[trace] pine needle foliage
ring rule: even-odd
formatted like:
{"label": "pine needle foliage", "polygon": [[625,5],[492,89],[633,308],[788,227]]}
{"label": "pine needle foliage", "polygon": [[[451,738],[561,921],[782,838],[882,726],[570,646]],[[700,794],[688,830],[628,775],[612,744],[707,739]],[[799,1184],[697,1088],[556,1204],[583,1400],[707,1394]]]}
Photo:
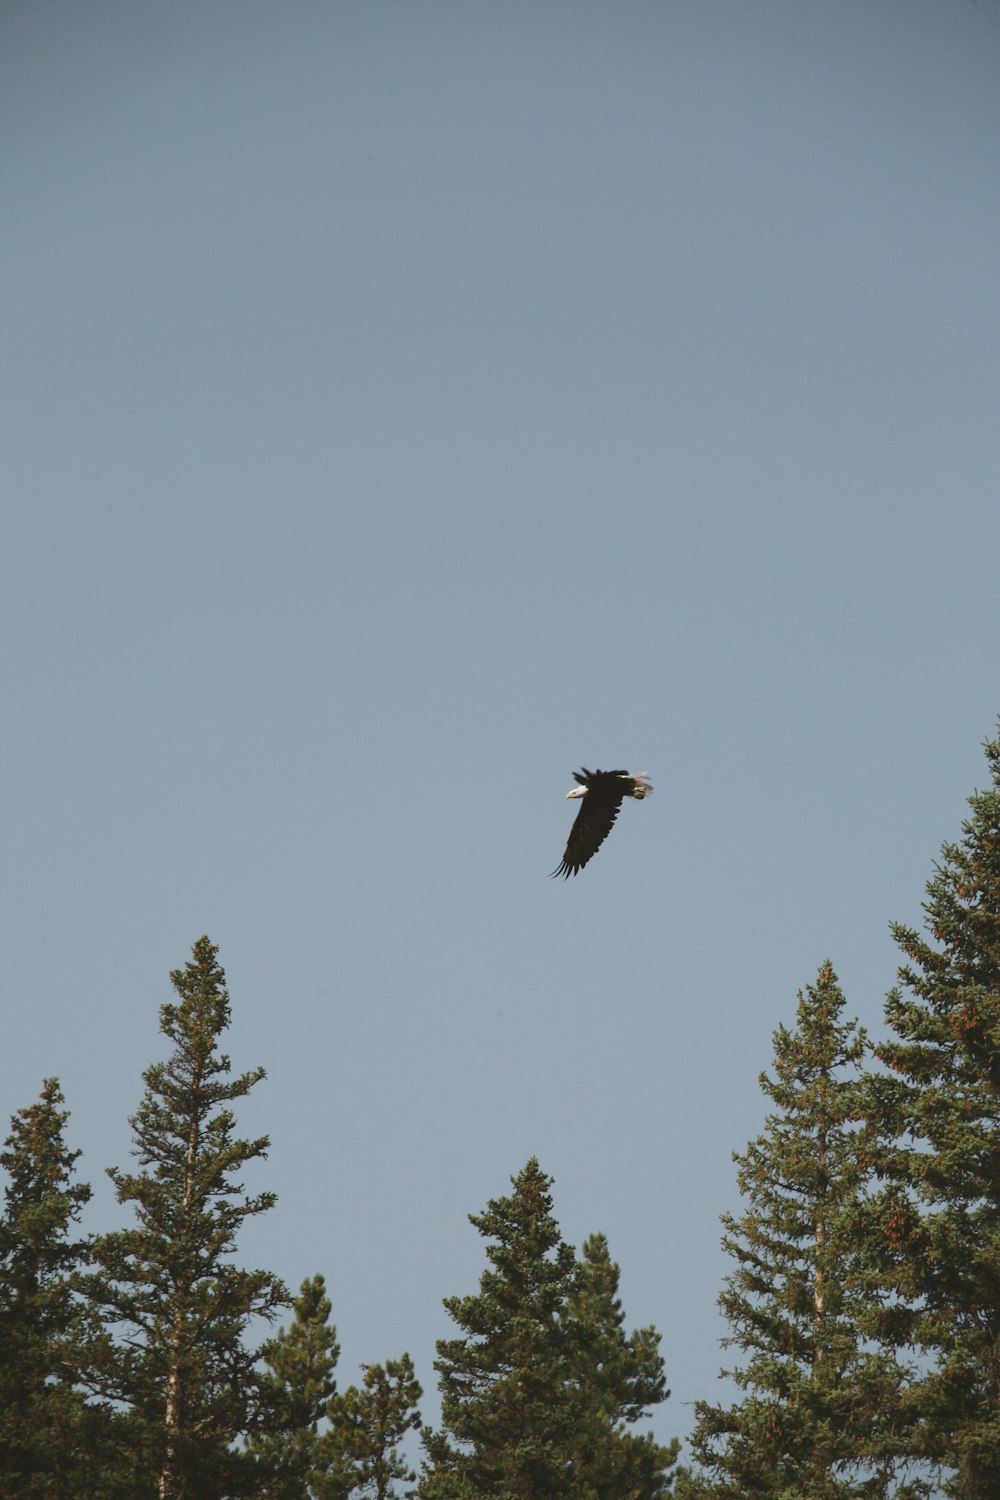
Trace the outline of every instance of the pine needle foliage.
{"label": "pine needle foliage", "polygon": [[907,1429],[906,1451],[939,1467],[944,1493],[958,1500],[994,1500],[1000,1493],[1000,740],[985,744],[991,786],[972,795],[960,842],[946,844],[926,891],[924,931],[897,923],[892,931],[904,958],[897,987],[887,997],[886,1018],[893,1037],[875,1049],[887,1072],[871,1079],[868,1108],[883,1146],[876,1163],[882,1184],[870,1216],[872,1251],[883,1287],[891,1296],[878,1332],[888,1343],[921,1351],[924,1371],[902,1413]]}
{"label": "pine needle foliage", "polygon": [[293,1322],[261,1347],[261,1356],[267,1367],[263,1385],[268,1411],[266,1422],[252,1435],[249,1447],[258,1464],[257,1493],[261,1500],[307,1500],[314,1494],[321,1462],[319,1429],[337,1389],[334,1374],[340,1351],[335,1327],[330,1323],[331,1305],[322,1275],[306,1279],[293,1303]]}
{"label": "pine needle foliage", "polygon": [[190,962],[170,975],[178,999],[161,1007],[160,1029],[174,1046],[170,1058],[144,1071],[145,1093],[132,1122],[138,1171],[109,1170],[120,1203],[134,1208],[136,1226],[100,1236],[93,1247],[96,1267],[82,1283],[103,1329],[89,1349],[88,1381],[98,1394],[125,1405],[142,1431],[158,1500],[208,1500],[245,1493],[253,1472],[248,1456],[233,1451],[233,1442],[254,1429],[262,1410],[257,1350],[245,1343],[252,1322],[270,1316],[289,1300],[281,1282],[268,1271],[239,1269],[233,1262],[239,1231],[246,1220],[271,1208],[275,1194],[245,1195],[238,1173],[267,1154],[268,1138],[236,1138],[232,1104],[246,1095],[265,1075],[262,1067],[232,1078],[229,1058],[216,1047],[230,1020],[230,1002],[216,948],[205,936],[195,943]]}
{"label": "pine needle foliage", "polygon": [[[864,1030],[843,1017],[844,1001],[836,976],[827,962],[799,999],[795,1029],[780,1026],[774,1034],[774,1069],[760,1076],[761,1089],[773,1105],[762,1134],[735,1158],[745,1209],[741,1216],[723,1215],[723,1247],[736,1264],[718,1300],[732,1333],[722,1342],[746,1355],[743,1362],[724,1372],[745,1394],[731,1406],[697,1402],[692,1448],[702,1471],[678,1484],[680,1500],[711,1496],[723,1500],[832,1500],[889,1495],[893,1468],[882,1452],[879,1414],[893,1403],[903,1375],[891,1357],[870,1346],[861,1327],[867,1302],[855,1269],[855,1236],[868,1175],[861,1120],[862,1063],[866,1046]],[[894,1493],[917,1495],[919,1487]]]}
{"label": "pine needle foliage", "polygon": [[461,1335],[438,1342],[437,1368],[442,1402],[442,1429],[424,1433],[426,1463],[420,1486],[421,1500],[599,1500],[654,1500],[670,1487],[666,1473],[675,1452],[626,1435],[626,1424],[666,1394],[655,1332],[647,1329],[630,1339],[623,1334],[617,1296],[617,1268],[610,1263],[603,1242],[594,1240],[581,1268],[573,1248],[564,1242],[552,1213],[551,1182],[533,1157],[513,1181],[513,1193],[490,1202],[485,1212],[469,1219],[490,1244],[478,1294],[448,1298],[444,1304]]}
{"label": "pine needle foliage", "polygon": [[599,1500],[652,1500],[669,1492],[671,1474],[680,1446],[676,1439],[666,1446],[657,1442],[652,1433],[636,1433],[630,1429],[669,1397],[658,1331],[652,1325],[626,1333],[624,1309],[619,1294],[620,1268],[611,1258],[606,1236],[599,1233],[589,1236],[583,1244],[567,1306],[567,1323],[573,1329],[578,1346],[576,1383],[582,1413],[574,1444],[573,1467],[577,1494]]}
{"label": "pine needle foliage", "polygon": [[415,1494],[416,1474],[400,1447],[409,1432],[421,1429],[419,1403],[423,1394],[410,1357],[406,1352],[399,1359],[365,1366],[362,1383],[334,1396],[326,1409],[331,1425],[320,1441],[328,1479],[317,1484],[317,1500],[407,1500]]}
{"label": "pine needle foliage", "polygon": [[77,1492],[91,1473],[84,1452],[92,1444],[98,1413],[87,1414],[74,1380],[81,1326],[80,1308],[73,1292],[73,1275],[88,1256],[87,1242],[77,1235],[78,1218],[91,1195],[90,1186],[75,1181],[75,1164],[81,1153],[66,1146],[65,1127],[69,1117],[57,1078],[45,1079],[39,1100],[12,1116],[10,1133],[0,1154],[0,1165],[8,1176],[3,1217],[0,1221],[0,1494],[11,1497],[64,1497]]}

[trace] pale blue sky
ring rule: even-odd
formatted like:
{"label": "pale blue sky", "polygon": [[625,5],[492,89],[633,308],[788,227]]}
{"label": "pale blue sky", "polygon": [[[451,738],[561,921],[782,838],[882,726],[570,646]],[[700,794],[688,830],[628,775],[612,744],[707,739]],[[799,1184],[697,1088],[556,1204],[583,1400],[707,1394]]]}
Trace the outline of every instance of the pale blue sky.
{"label": "pale blue sky", "polygon": [[[166,1054],[157,1009],[201,932],[220,944],[233,998],[233,1065],[268,1067],[240,1122],[273,1138],[269,1163],[248,1186],[278,1190],[279,1206],[245,1238],[243,1258],[298,1282],[323,1271],[344,1347],[340,1378],[408,1348],[430,1393],[435,1339],[451,1333],[440,1298],[475,1288],[484,1248],[467,1222],[534,1153],[555,1177],[556,1210],[568,1240],[607,1232],[631,1322],[658,1325],[674,1393],[655,1428],[684,1435],[718,1368],[719,1213],[738,1206],[731,1154],[760,1129],[771,1033],[829,955],[855,1012],[876,1032],[896,962],[886,923],[915,920],[940,841],[956,836],[1000,707],[1000,192],[1000,11],[974,2],[354,3],[8,3],[0,14],[3,253],[3,976],[2,1120],[59,1075],[101,1227],[117,1213],[102,1169],[126,1162],[142,1067]],[[577,807],[562,797],[580,763],[650,771],[657,795],[626,808],[599,858],[574,882],[549,881]]]}

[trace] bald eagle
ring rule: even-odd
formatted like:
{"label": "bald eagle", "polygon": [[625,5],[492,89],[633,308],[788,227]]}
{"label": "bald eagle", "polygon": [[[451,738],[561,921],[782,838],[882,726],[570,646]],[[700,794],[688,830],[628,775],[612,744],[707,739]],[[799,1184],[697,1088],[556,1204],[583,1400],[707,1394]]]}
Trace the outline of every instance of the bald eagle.
{"label": "bald eagle", "polygon": [[590,771],[582,767],[582,772],[573,776],[579,786],[565,795],[567,799],[583,799],[571,831],[562,862],[551,877],[576,875],[596,853],[613,827],[623,800],[627,795],[640,801],[654,790],[645,773],[632,774],[625,771]]}

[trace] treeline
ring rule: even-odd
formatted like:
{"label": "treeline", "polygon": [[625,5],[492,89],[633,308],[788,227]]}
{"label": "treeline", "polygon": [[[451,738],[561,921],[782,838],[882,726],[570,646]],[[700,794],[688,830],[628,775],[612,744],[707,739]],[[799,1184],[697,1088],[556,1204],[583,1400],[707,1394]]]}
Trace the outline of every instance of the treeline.
{"label": "treeline", "polygon": [[[419,1494],[422,1500],[710,1500],[1000,1498],[1000,737],[986,746],[991,787],[972,796],[959,842],[946,844],[927,888],[924,929],[893,928],[904,961],[885,1008],[886,1038],[872,1041],[851,1017],[829,962],[799,997],[795,1025],[775,1031],[773,1067],[760,1078],[770,1106],[762,1133],[736,1158],[743,1211],[723,1217],[725,1248],[733,1263],[719,1300],[728,1325],[733,1401],[696,1403],[690,1466],[677,1467],[678,1447],[638,1430],[668,1393],[656,1329],[626,1330],[615,1265],[603,1235],[591,1235],[579,1252],[561,1240],[547,1176],[532,1159],[473,1222],[487,1244],[478,1293],[445,1299],[455,1333],[437,1344],[440,1427],[421,1425],[421,1389],[409,1355],[366,1367],[361,1384],[337,1390],[337,1340],[322,1275],[307,1278],[295,1299],[271,1272],[238,1268],[238,1233],[245,1220],[272,1207],[274,1194],[246,1195],[239,1176],[269,1145],[237,1136],[234,1106],[262,1078],[262,1069],[234,1077],[219,1043],[231,1016],[217,948],[200,938],[160,1014],[171,1055],[144,1073],[145,1090],[132,1122],[136,1171],[110,1173],[132,1227],[86,1238],[78,1226],[91,1190],[77,1181],[60,1086],[48,1079],[37,1102],[15,1113],[0,1161],[8,1177],[0,1237],[0,1496],[95,1500],[346,1500]],[[421,1430],[419,1472],[406,1435]],[[285,1318],[261,1344],[254,1331]]]}
{"label": "treeline", "polygon": [[[238,1233],[245,1220],[274,1206],[273,1193],[247,1196],[239,1179],[270,1143],[238,1137],[233,1106],[264,1077],[261,1068],[235,1077],[218,1043],[230,1022],[230,1003],[215,945],[202,936],[185,968],[171,973],[176,1000],[161,1007],[160,1028],[173,1046],[167,1061],[146,1069],[144,1094],[131,1122],[137,1171],[110,1170],[119,1202],[132,1210],[132,1226],[83,1240],[76,1226],[91,1189],[74,1181],[75,1152],[64,1141],[68,1114],[56,1079],[46,1081],[39,1101],[15,1114],[0,1162],[9,1177],[0,1236],[0,1495],[85,1500],[214,1500],[245,1495],[268,1500],[382,1500],[413,1491],[418,1477],[406,1459],[404,1439],[420,1422],[421,1390],[409,1355],[366,1367],[361,1385],[336,1389],[337,1339],[322,1275],[307,1278],[294,1301],[276,1275],[236,1264]],[[460,1334],[437,1347],[443,1414],[441,1431],[422,1429],[425,1458],[418,1488],[427,1498],[469,1494],[582,1495],[576,1475],[587,1475],[595,1495],[658,1495],[677,1454],[629,1428],[667,1394],[658,1335],[652,1327],[626,1334],[615,1266],[603,1235],[590,1236],[579,1254],[563,1241],[552,1213],[551,1182],[533,1159],[474,1223],[489,1242],[480,1292],[445,1304]],[[273,1336],[255,1345],[253,1331],[290,1305],[293,1317]]]}

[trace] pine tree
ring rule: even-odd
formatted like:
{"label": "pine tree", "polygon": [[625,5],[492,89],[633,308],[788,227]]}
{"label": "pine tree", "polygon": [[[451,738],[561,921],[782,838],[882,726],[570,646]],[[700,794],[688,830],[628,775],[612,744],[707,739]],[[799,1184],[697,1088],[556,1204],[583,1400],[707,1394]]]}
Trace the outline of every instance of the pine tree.
{"label": "pine tree", "polygon": [[[723,1246],[736,1263],[719,1301],[732,1333],[723,1342],[748,1356],[741,1366],[725,1372],[746,1395],[729,1407],[698,1402],[692,1449],[703,1469],[699,1477],[686,1476],[677,1487],[682,1500],[701,1496],[817,1500],[889,1494],[893,1465],[884,1457],[881,1413],[894,1405],[903,1376],[891,1356],[870,1346],[863,1332],[868,1303],[856,1242],[868,1172],[864,1129],[860,1126],[865,1035],[855,1022],[842,1019],[844,1000],[832,968],[826,963],[798,1001],[796,1029],[775,1031],[773,1076],[763,1072],[760,1085],[776,1109],[766,1117],[766,1131],[737,1156],[739,1188],[748,1205],[739,1219],[725,1214]],[[896,1490],[897,1495],[920,1493],[916,1488]]]}
{"label": "pine tree", "polygon": [[74,1181],[74,1167],[81,1152],[68,1150],[63,1133],[69,1116],[56,1078],[45,1079],[39,1101],[13,1115],[0,1163],[9,1177],[0,1229],[0,1494],[12,1497],[63,1497],[76,1492],[86,1470],[82,1452],[92,1437],[97,1412],[88,1420],[73,1382],[81,1312],[72,1290],[72,1276],[87,1255],[87,1242],[74,1236],[80,1215],[91,1194],[89,1186]]}
{"label": "pine tree", "polygon": [[139,1172],[110,1171],[120,1203],[134,1205],[137,1226],[103,1235],[93,1245],[96,1268],[82,1282],[104,1330],[90,1345],[88,1372],[90,1387],[108,1399],[126,1404],[145,1436],[159,1500],[206,1500],[243,1493],[253,1466],[247,1455],[233,1452],[233,1441],[253,1428],[261,1407],[257,1352],[244,1343],[252,1319],[270,1316],[289,1300],[281,1283],[267,1271],[244,1271],[231,1263],[243,1221],[272,1207],[272,1192],[246,1197],[236,1174],[267,1153],[268,1139],[236,1139],[231,1106],[265,1076],[262,1067],[231,1079],[229,1058],[215,1049],[230,1020],[230,1003],[216,947],[202,937],[185,968],[170,974],[179,1001],[161,1006],[160,1028],[175,1047],[169,1061],[152,1065],[144,1074],[145,1094],[132,1122]]}
{"label": "pine tree", "polygon": [[[397,1360],[366,1366],[361,1387],[352,1386],[329,1402],[330,1429],[321,1440],[321,1454],[325,1456],[329,1478],[325,1488],[322,1479],[314,1491],[320,1500],[354,1500],[393,1500],[401,1494],[396,1484],[412,1486],[417,1478],[399,1448],[407,1433],[421,1427],[419,1407],[422,1391],[407,1353]],[[416,1492],[410,1487],[404,1493],[410,1497]]]}
{"label": "pine tree", "polygon": [[324,1464],[319,1449],[319,1426],[336,1391],[334,1373],[339,1355],[336,1330],[329,1322],[331,1307],[322,1275],[305,1280],[293,1304],[294,1322],[263,1346],[260,1354],[270,1370],[264,1387],[270,1409],[266,1422],[250,1439],[250,1452],[256,1456],[259,1470],[256,1491],[261,1500],[305,1500],[316,1491],[317,1475]]}
{"label": "pine tree", "polygon": [[898,1413],[907,1430],[903,1451],[936,1465],[944,1476],[944,1492],[958,1500],[991,1500],[1000,1494],[1000,737],[985,746],[992,786],[970,797],[971,816],[963,823],[961,843],[945,843],[925,901],[926,935],[899,923],[892,930],[905,961],[899,972],[899,986],[887,996],[886,1017],[894,1037],[875,1050],[889,1072],[870,1081],[870,1111],[884,1145],[877,1162],[882,1186],[871,1211],[872,1240],[885,1300],[878,1333],[889,1342],[921,1351],[923,1373]]}
{"label": "pine tree", "polygon": [[492,1241],[485,1252],[492,1267],[483,1273],[478,1295],[446,1298],[444,1306],[463,1334],[437,1344],[443,1430],[424,1434],[429,1468],[421,1487],[424,1500],[448,1500],[476,1496],[506,1500],[511,1493],[525,1500],[557,1500],[572,1493],[567,1458],[576,1411],[572,1401],[573,1347],[562,1314],[571,1291],[575,1267],[574,1251],[562,1241],[552,1210],[549,1180],[533,1158],[513,1181],[513,1194],[490,1202],[484,1214],[469,1217],[480,1234]]}
{"label": "pine tree", "polygon": [[659,1352],[660,1334],[651,1326],[625,1334],[623,1308],[619,1297],[620,1267],[611,1259],[605,1235],[596,1233],[585,1240],[568,1304],[568,1318],[575,1331],[578,1345],[577,1385],[585,1412],[576,1434],[574,1464],[579,1493],[600,1500],[654,1500],[670,1491],[669,1475],[680,1446],[676,1439],[667,1448],[657,1443],[651,1433],[640,1435],[629,1431],[629,1425],[645,1418],[651,1409],[668,1398],[663,1359]]}
{"label": "pine tree", "polygon": [[[445,1305],[462,1336],[438,1342],[437,1368],[442,1399],[442,1430],[425,1433],[426,1464],[419,1491],[424,1500],[510,1500],[611,1500],[620,1495],[659,1496],[667,1486],[661,1467],[672,1460],[672,1451],[625,1442],[622,1425],[664,1393],[654,1330],[644,1330],[630,1341],[623,1334],[616,1300],[617,1270],[607,1261],[602,1243],[594,1240],[581,1268],[572,1247],[564,1243],[552,1213],[551,1182],[533,1158],[513,1181],[513,1194],[490,1202],[484,1214],[469,1219],[486,1239],[490,1268],[483,1273],[478,1294],[446,1299]],[[617,1487],[625,1475],[638,1473],[646,1487],[631,1491]]]}

